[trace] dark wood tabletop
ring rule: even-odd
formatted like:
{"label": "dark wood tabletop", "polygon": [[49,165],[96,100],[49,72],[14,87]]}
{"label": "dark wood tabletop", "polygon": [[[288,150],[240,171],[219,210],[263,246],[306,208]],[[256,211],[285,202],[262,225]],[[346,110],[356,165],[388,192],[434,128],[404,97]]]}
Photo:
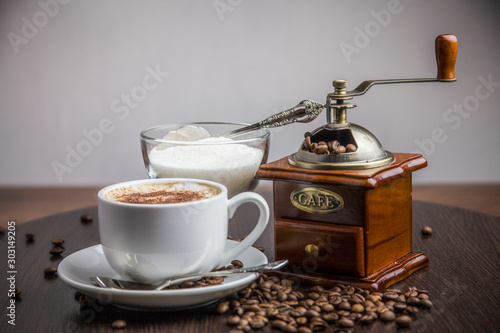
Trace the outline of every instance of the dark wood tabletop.
{"label": "dark wood tabletop", "polygon": [[[97,207],[92,206],[15,225],[15,273],[7,273],[13,270],[7,266],[9,239],[7,231],[0,235],[0,258],[3,275],[0,285],[3,296],[0,302],[2,317],[0,321],[0,332],[118,332],[110,326],[115,320],[122,319],[128,323],[123,332],[225,332],[231,329],[226,323],[227,316],[216,314],[215,304],[193,310],[164,312],[141,312],[122,309],[93,302],[83,307],[74,297],[75,291],[58,277],[48,278],[42,273],[46,267],[55,266],[65,257],[79,250],[99,243],[97,212]],[[428,290],[434,306],[430,311],[421,311],[412,323],[411,332],[497,332],[500,307],[500,274],[499,263],[500,217],[449,206],[418,201],[413,202],[413,250],[425,252],[431,264],[393,287],[405,289],[411,286]],[[237,238],[246,234],[252,226],[252,218],[256,212],[253,207],[244,205],[237,213],[230,225],[230,234]],[[368,326],[356,326],[351,332],[398,332],[395,323],[386,324],[378,321]],[[273,224],[271,223],[255,245],[264,247],[268,259],[273,260]],[[48,253],[52,247],[51,240],[58,238],[65,240],[62,257],[53,257]],[[7,277],[15,277],[15,285],[22,293],[12,302],[8,295],[11,284]],[[433,236],[422,238],[420,231],[424,225],[432,226]],[[82,223],[79,218],[86,213],[94,217],[92,222]],[[272,193],[268,191],[260,192],[272,206]],[[10,313],[15,314],[15,326],[8,323]],[[34,234],[34,241],[30,242],[25,236],[29,233]],[[331,325],[325,332],[335,332],[338,328]],[[269,324],[262,332],[273,332]],[[11,303],[15,305],[14,312],[8,309]]]}

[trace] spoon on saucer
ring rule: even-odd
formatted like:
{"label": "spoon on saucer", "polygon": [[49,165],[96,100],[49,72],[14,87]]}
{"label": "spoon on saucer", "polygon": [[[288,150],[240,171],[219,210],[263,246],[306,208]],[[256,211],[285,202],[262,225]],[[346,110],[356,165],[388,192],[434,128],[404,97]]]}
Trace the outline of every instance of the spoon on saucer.
{"label": "spoon on saucer", "polygon": [[276,270],[285,266],[288,262],[288,260],[284,260],[276,261],[261,265],[252,267],[218,271],[196,274],[189,274],[176,277],[165,281],[160,284],[154,284],[156,285],[135,282],[106,277],[88,277],[91,283],[96,286],[106,288],[141,290],[154,290],[159,291],[171,285],[181,283],[187,281],[198,280],[205,277],[223,276],[227,276],[235,274],[256,273],[272,270]]}

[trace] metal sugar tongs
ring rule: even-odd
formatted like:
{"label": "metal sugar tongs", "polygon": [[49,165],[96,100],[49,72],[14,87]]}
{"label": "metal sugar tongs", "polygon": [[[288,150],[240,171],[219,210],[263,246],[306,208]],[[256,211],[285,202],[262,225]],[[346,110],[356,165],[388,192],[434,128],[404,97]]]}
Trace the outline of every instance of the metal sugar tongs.
{"label": "metal sugar tongs", "polygon": [[232,131],[221,135],[222,136],[230,138],[263,128],[279,127],[296,122],[305,123],[313,121],[323,110],[326,107],[321,103],[310,100],[303,100],[294,107],[276,114],[257,123],[241,128]]}

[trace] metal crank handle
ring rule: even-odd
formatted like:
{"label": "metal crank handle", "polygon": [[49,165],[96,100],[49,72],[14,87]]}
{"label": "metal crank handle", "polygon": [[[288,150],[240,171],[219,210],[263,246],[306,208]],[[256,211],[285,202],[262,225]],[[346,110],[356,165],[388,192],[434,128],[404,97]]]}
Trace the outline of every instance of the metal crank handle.
{"label": "metal crank handle", "polygon": [[372,80],[364,81],[352,91],[346,91],[341,94],[335,92],[327,95],[331,99],[343,99],[364,94],[374,85],[379,84],[406,83],[427,82],[451,82],[456,81],[455,74],[455,66],[457,54],[458,42],[456,36],[449,34],[444,34],[438,36],[435,40],[435,48],[437,67],[437,78],[421,78],[399,79]]}

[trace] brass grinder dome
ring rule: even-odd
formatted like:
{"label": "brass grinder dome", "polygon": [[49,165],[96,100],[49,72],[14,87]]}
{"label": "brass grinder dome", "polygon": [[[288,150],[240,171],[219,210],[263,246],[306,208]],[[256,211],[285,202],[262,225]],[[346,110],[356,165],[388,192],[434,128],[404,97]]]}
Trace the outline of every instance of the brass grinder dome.
{"label": "brass grinder dome", "polygon": [[307,169],[326,170],[344,169],[349,170],[365,169],[383,166],[391,163],[394,159],[393,154],[384,150],[378,139],[369,131],[365,128],[355,124],[349,123],[343,124],[327,124],[317,129],[310,133],[311,141],[317,143],[322,141],[327,142],[336,140],[342,145],[354,144],[358,149],[354,152],[349,152],[338,154],[318,154],[305,150],[305,142],[300,146],[298,151],[289,157],[289,163],[294,166]]}

